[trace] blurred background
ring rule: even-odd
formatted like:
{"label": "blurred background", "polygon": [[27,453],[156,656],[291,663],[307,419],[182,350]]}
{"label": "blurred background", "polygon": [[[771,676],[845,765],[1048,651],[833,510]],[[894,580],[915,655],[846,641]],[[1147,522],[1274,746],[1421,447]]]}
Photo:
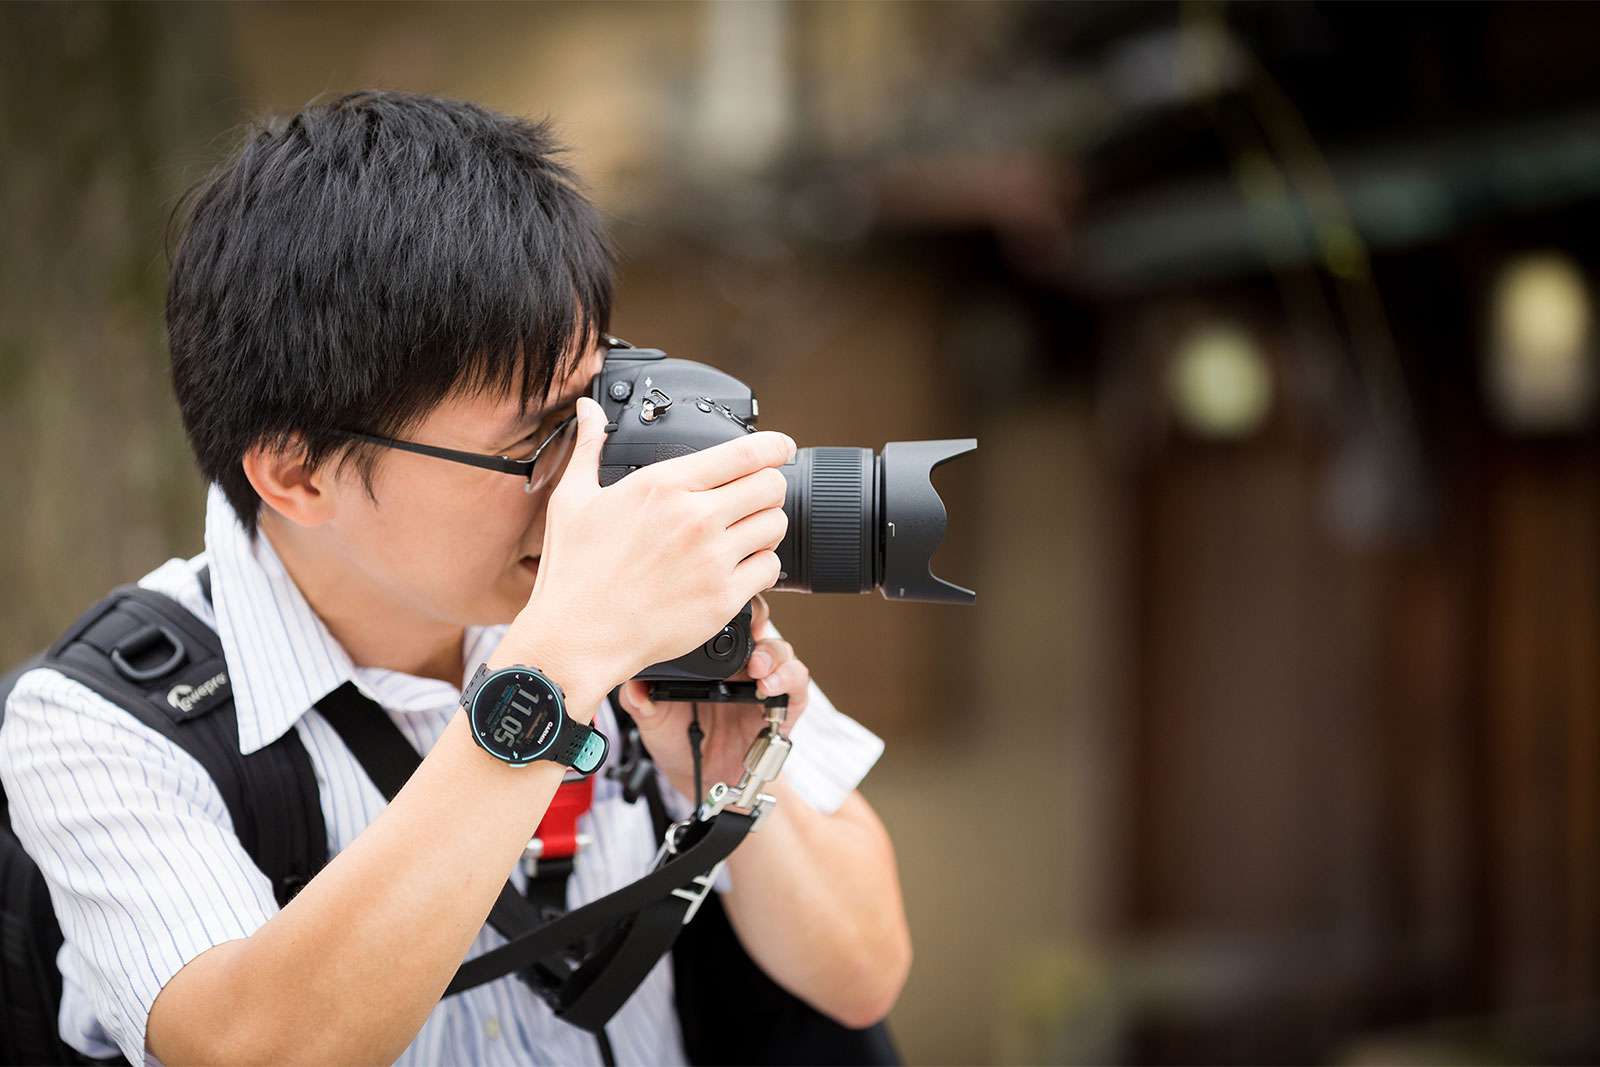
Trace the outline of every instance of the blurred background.
{"label": "blurred background", "polygon": [[1595,1062],[1600,1059],[1600,540],[1594,299],[1600,259],[1600,83],[1592,74],[1600,8],[1576,4],[751,3],[40,5],[0,7],[0,531],[0,655],[20,660],[112,585],[201,547],[202,496],[165,378],[163,225],[179,193],[239,140],[244,121],[364,86],[427,90],[558,122],[623,251],[614,333],[732,369],[758,389],[764,422],[813,445],[976,435],[980,451],[940,471],[953,523],[936,569],[980,592],[973,608],[792,595],[774,599],[774,616],[835,702],[888,740],[865,789],[895,837],[918,956],[892,1024],[911,1063]]}

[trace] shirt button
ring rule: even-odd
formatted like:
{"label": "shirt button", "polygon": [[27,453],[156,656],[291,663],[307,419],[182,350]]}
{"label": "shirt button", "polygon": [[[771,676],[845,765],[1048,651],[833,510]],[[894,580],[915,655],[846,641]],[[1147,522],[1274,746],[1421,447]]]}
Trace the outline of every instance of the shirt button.
{"label": "shirt button", "polygon": [[491,1016],[484,1021],[484,1031],[487,1037],[492,1040],[498,1040],[501,1035],[501,1028],[497,1017]]}

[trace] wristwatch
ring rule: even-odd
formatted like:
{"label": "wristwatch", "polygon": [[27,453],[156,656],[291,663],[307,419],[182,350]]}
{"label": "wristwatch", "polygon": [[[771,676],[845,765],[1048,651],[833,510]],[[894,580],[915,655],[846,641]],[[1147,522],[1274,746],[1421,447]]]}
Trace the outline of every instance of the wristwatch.
{"label": "wristwatch", "polygon": [[516,665],[491,672],[486,662],[478,667],[464,692],[460,703],[468,718],[474,740],[484,751],[509,764],[521,766],[540,760],[554,761],[586,775],[592,773],[603,763],[609,743],[601,732],[574,720],[566,713],[564,694],[558,685],[535,667]]}

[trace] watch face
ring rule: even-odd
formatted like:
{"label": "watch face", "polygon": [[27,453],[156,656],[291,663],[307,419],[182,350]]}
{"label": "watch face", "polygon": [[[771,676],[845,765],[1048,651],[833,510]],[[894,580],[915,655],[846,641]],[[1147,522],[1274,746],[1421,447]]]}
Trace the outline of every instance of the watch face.
{"label": "watch face", "polygon": [[493,754],[508,762],[521,763],[536,759],[550,748],[560,730],[563,714],[559,698],[551,684],[541,676],[525,670],[507,669],[492,675],[483,682],[472,703],[471,724],[479,742]]}

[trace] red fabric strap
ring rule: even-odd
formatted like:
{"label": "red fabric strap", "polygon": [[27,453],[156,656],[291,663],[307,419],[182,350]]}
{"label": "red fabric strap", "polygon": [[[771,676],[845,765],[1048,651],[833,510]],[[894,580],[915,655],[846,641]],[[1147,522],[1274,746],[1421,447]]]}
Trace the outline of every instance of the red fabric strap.
{"label": "red fabric strap", "polygon": [[539,856],[541,860],[567,858],[573,856],[577,850],[577,824],[579,817],[591,808],[593,793],[593,776],[587,776],[580,779],[563,781],[551,802],[534,835],[543,845]]}

